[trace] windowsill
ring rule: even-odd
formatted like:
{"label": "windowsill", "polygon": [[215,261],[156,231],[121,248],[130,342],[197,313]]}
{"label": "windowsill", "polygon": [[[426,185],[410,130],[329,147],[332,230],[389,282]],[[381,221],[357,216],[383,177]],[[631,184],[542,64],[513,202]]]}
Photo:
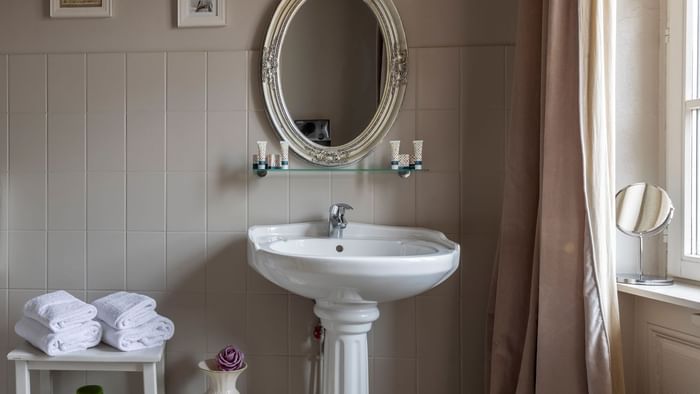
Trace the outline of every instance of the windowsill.
{"label": "windowsill", "polygon": [[623,284],[618,283],[618,292],[625,293],[670,304],[684,307],[696,310],[700,310],[700,284],[681,281],[675,278],[675,283],[670,286],[650,286]]}

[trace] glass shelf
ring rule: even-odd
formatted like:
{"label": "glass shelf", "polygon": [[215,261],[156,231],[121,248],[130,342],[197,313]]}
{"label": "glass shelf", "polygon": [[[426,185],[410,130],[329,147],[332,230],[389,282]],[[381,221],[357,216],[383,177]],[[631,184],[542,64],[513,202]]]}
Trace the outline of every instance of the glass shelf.
{"label": "glass shelf", "polygon": [[389,168],[347,168],[325,167],[320,167],[316,168],[296,168],[286,169],[272,168],[263,170],[255,169],[251,170],[260,177],[265,177],[270,172],[274,173],[293,172],[333,172],[356,173],[395,173],[403,178],[408,178],[413,172],[425,172],[430,170],[424,169],[401,169],[397,170]]}

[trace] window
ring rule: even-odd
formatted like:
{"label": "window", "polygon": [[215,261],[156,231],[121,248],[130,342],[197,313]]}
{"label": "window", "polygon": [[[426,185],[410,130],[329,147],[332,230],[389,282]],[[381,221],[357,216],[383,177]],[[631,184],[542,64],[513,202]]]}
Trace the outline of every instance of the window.
{"label": "window", "polygon": [[667,144],[666,161],[667,187],[676,208],[676,216],[669,229],[669,239],[668,270],[672,275],[696,280],[700,280],[700,0],[668,0],[667,16],[668,24],[666,31],[666,138]]}

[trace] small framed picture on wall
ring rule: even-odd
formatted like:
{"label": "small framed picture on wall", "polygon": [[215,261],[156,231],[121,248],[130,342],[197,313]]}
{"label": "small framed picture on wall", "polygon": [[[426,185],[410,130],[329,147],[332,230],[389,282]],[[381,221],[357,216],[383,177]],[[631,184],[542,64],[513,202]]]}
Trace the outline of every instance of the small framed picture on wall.
{"label": "small framed picture on wall", "polygon": [[50,17],[55,18],[107,18],[112,16],[112,0],[49,0],[50,4]]}
{"label": "small framed picture on wall", "polygon": [[226,26],[226,15],[225,6],[226,0],[177,0],[178,4],[178,27],[201,27]]}

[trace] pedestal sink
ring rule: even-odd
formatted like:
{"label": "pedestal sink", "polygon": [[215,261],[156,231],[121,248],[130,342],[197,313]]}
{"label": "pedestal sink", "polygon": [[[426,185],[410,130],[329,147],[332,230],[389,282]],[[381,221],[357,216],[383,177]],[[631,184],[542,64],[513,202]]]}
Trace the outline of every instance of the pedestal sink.
{"label": "pedestal sink", "polygon": [[296,294],[316,300],[315,313],[321,320],[326,331],[322,372],[322,394],[368,394],[367,335],[374,321],[379,318],[378,303],[410,297],[429,290],[447,279],[458,267],[460,250],[459,245],[446,238],[442,233],[427,229],[351,223],[344,231],[342,239],[328,238],[328,221],[251,227],[248,233],[248,263],[271,282]]}

